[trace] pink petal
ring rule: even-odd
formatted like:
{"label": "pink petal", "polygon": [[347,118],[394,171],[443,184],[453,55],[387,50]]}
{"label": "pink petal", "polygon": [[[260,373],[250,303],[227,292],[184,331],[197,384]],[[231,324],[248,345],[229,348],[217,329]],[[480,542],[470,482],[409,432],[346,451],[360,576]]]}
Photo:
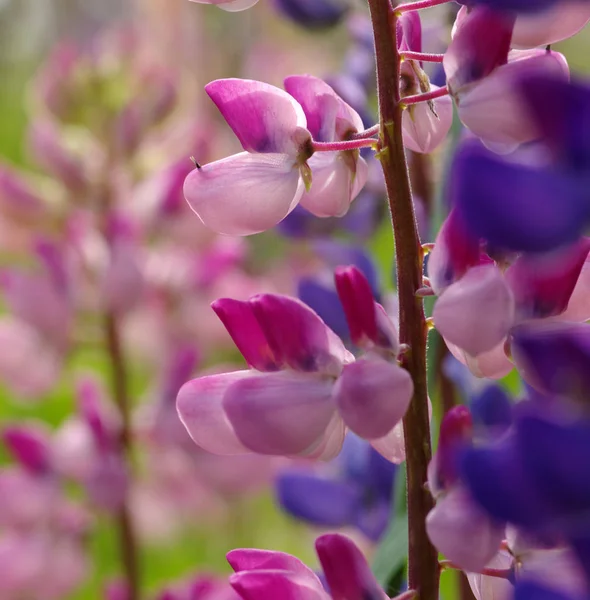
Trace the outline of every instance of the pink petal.
{"label": "pink petal", "polygon": [[346,427],[338,412],[335,412],[323,435],[317,444],[301,455],[308,459],[327,461],[334,459],[341,451],[344,441],[346,433]]}
{"label": "pink petal", "polygon": [[283,552],[259,549],[236,549],[230,551],[226,556],[227,560],[232,568],[236,572],[245,571],[274,569],[288,571],[305,578],[309,578],[310,583],[316,583],[321,588],[321,582],[312,570],[300,560],[292,555]]}
{"label": "pink petal", "polygon": [[[340,217],[346,214],[351,203],[358,194],[367,180],[368,168],[363,158],[351,158],[349,153],[337,152],[320,152],[315,154],[307,161],[312,171],[312,184],[310,190],[303,194],[299,203],[317,217]],[[354,171],[350,169],[352,162]]]}
{"label": "pink petal", "polygon": [[363,358],[345,366],[334,388],[334,398],[344,422],[351,430],[362,438],[372,440],[384,437],[400,422],[406,412],[413,394],[413,382],[408,372],[395,363],[391,363],[379,358]]}
{"label": "pink petal", "polygon": [[[487,576],[476,573],[471,573],[467,572],[466,575],[476,600],[511,600],[513,596],[514,588],[510,582],[502,578]],[[514,561],[514,559],[507,550],[500,550],[486,566],[487,568],[502,569],[510,569]]]}
{"label": "pink petal", "polygon": [[184,193],[189,205],[205,225],[216,232],[231,235],[250,235],[272,228],[293,210],[304,192],[304,185],[293,160],[285,154],[252,154],[244,152],[203,166],[199,169],[194,169],[185,180]]}
{"label": "pink petal", "polygon": [[338,534],[325,534],[316,539],[316,550],[331,593],[332,600],[345,600],[366,598],[386,600],[388,598],[377,582],[364,556],[354,542],[345,536]]}
{"label": "pink petal", "polygon": [[498,551],[504,536],[504,528],[493,524],[485,513],[480,510],[463,488],[455,487],[438,501],[435,507],[427,516],[426,525],[428,536],[436,548],[450,560],[461,568],[468,571],[480,571],[494,556]]}
{"label": "pink petal", "polygon": [[398,49],[402,50],[418,52],[422,52],[422,30],[419,11],[406,11],[397,19],[397,29],[396,33]]}
{"label": "pink petal", "polygon": [[19,463],[29,471],[44,475],[48,473],[51,469],[50,444],[50,434],[48,429],[39,424],[34,423],[29,425],[24,424],[8,426],[3,429],[1,435],[2,440],[5,446]]}
{"label": "pink petal", "polygon": [[471,268],[464,277],[447,288],[436,302],[433,313],[435,325],[445,339],[458,346],[470,355],[475,356],[492,349],[504,339],[514,322],[514,298],[500,270],[492,264]]}
{"label": "pink petal", "polygon": [[6,215],[25,220],[41,218],[46,214],[47,210],[43,201],[31,187],[25,177],[18,172],[1,165],[0,170],[0,206]]}
{"label": "pink petal", "polygon": [[242,444],[252,451],[262,454],[281,455],[295,455],[304,453],[321,439],[334,413],[335,408],[331,395],[333,381],[316,376],[289,372],[278,372],[245,378],[231,385],[224,396],[223,405],[229,420]]}
{"label": "pink petal", "polygon": [[309,75],[289,76],[284,81],[285,90],[297,100],[302,107],[307,119],[307,127],[316,141],[331,141],[344,139],[351,133],[355,133],[364,129],[362,120],[356,111],[339,97],[329,85],[319,78]]}
{"label": "pink petal", "polygon": [[313,585],[304,577],[286,570],[271,569],[251,571],[241,571],[230,576],[229,582],[243,600],[330,600],[330,596],[320,587]]}
{"label": "pink petal", "polygon": [[[561,1],[549,9],[539,12],[534,12],[518,15],[516,19],[512,39],[512,47],[517,48],[531,48],[539,46],[544,46],[556,43],[572,36],[579,32],[590,20],[590,5],[586,2],[577,0]],[[462,11],[467,7],[462,7]]]}
{"label": "pink petal", "polygon": [[337,376],[342,368],[342,363],[350,361],[350,355],[339,338],[321,319],[314,311],[298,299],[276,294],[261,294],[248,300],[277,361],[283,363],[296,370],[307,372],[313,371]]}
{"label": "pink petal", "polygon": [[371,446],[385,458],[395,464],[400,464],[404,462],[406,458],[403,428],[403,423],[399,423],[387,435],[379,439],[371,440]]}
{"label": "pink petal", "polygon": [[575,321],[587,321],[590,317],[590,303],[588,300],[590,297],[590,255],[588,255],[585,261],[573,291],[570,297],[566,310],[558,317],[560,320]]}
{"label": "pink petal", "polygon": [[238,138],[246,151],[258,153],[281,153],[296,157],[305,141],[310,139],[309,132],[305,129],[307,122],[302,107],[286,92],[274,86],[257,81],[231,78],[213,81],[205,86],[206,91]]}
{"label": "pink petal", "polygon": [[277,370],[280,366],[270,347],[263,330],[255,316],[251,303],[227,298],[222,298],[212,302],[212,307],[216,314],[222,322],[238,348],[250,366],[260,371],[270,371]]}
{"label": "pink petal", "polygon": [[[450,95],[435,99],[432,103],[427,102],[411,105],[404,111],[402,121],[404,146],[415,152],[422,153],[431,153],[444,141],[451,127],[453,118],[453,104]],[[439,86],[431,85],[431,90],[436,90]]]}
{"label": "pink petal", "polygon": [[502,152],[510,152],[522,143],[528,142],[538,137],[536,126],[528,116],[527,110],[516,85],[518,78],[524,73],[551,75],[568,79],[569,70],[564,56],[557,52],[541,50],[533,51],[512,51],[509,56],[509,62],[495,70],[492,74],[470,87],[459,93],[457,100],[459,117],[464,124],[494,150]]}
{"label": "pink petal", "polygon": [[58,381],[62,366],[62,356],[46,343],[33,328],[21,321],[14,320],[7,317],[0,321],[0,379],[18,395],[31,400],[40,400]]}
{"label": "pink petal", "polygon": [[216,375],[207,376],[192,380],[187,383],[180,389],[177,399],[177,408],[180,419],[195,443],[209,452],[227,455],[240,454],[248,451],[237,438],[232,426],[225,413],[222,402],[224,396],[230,387],[240,381],[245,380],[254,376],[252,371],[238,371]]}
{"label": "pink petal", "polygon": [[514,368],[514,364],[507,357],[505,351],[505,339],[500,342],[495,348],[480,354],[476,357],[471,356],[463,350],[445,339],[448,348],[455,358],[468,367],[471,373],[475,376],[480,378],[499,379],[507,375]]}
{"label": "pink petal", "polygon": [[582,238],[579,242],[553,252],[534,255],[522,255],[507,269],[505,276],[514,294],[519,318],[524,319],[536,317],[546,317],[558,315],[564,312],[567,307],[590,250],[590,238]]}

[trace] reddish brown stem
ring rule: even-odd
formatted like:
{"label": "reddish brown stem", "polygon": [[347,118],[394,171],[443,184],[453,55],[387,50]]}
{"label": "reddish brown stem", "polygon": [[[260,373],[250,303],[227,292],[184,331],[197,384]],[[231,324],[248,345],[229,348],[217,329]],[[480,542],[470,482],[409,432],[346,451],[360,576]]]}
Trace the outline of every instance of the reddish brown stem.
{"label": "reddish brown stem", "polygon": [[390,10],[389,0],[368,0],[374,32],[377,69],[378,95],[381,129],[379,158],[382,164],[393,224],[397,270],[397,283],[400,311],[400,343],[410,345],[410,352],[404,355],[403,363],[414,381],[414,395],[403,422],[406,454],[408,521],[409,529],[408,567],[408,588],[418,590],[421,600],[438,600],[439,572],[437,554],[426,533],[425,519],[433,504],[433,500],[425,485],[431,452],[426,369],[426,345],[427,327],[421,299],[416,297],[417,290],[422,287],[423,255],[415,219],[411,190],[402,137],[402,109],[399,86],[400,60],[395,38],[397,13]]}

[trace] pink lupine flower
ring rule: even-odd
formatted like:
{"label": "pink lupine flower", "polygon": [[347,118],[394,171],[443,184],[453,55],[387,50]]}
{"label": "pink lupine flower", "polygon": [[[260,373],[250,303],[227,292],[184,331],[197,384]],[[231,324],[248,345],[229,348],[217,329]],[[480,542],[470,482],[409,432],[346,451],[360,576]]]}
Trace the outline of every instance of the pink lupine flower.
{"label": "pink lupine flower", "polygon": [[511,152],[520,144],[534,140],[538,135],[537,129],[529,118],[516,89],[515,82],[523,73],[546,74],[568,79],[569,71],[566,59],[562,54],[546,50],[510,51],[510,44],[514,20],[491,12],[485,8],[475,8],[458,21],[454,37],[445,54],[443,64],[446,73],[449,90],[456,102],[460,119],[466,127],[492,149],[501,152]]}
{"label": "pink lupine flower", "polygon": [[268,84],[249,80],[225,79],[209,83],[205,89],[237,136],[246,151],[197,168],[186,178],[184,189],[185,196],[189,204],[205,225],[220,233],[238,235],[248,235],[269,229],[283,219],[297,204],[311,181],[311,174],[307,161],[313,153],[305,115],[300,105],[286,92]]}
{"label": "pink lupine flower", "polygon": [[253,297],[247,302],[225,299],[216,301],[213,307],[252,369],[204,377],[189,382],[180,391],[177,402],[180,417],[196,444],[214,453],[235,454],[250,451],[267,454],[331,457],[340,450],[346,426],[372,443],[389,460],[404,460],[398,433],[395,429],[408,407],[413,391],[411,376],[396,363],[398,344],[396,329],[381,307],[375,303],[369,284],[358,270],[350,268],[336,274],[337,288],[345,306],[354,340],[367,350],[367,354],[356,362],[340,340],[310,308],[293,298],[269,294]]}
{"label": "pink lupine flower", "polygon": [[449,411],[442,420],[438,448],[429,466],[428,477],[430,491],[437,499],[436,505],[427,516],[426,525],[428,536],[437,549],[462,569],[479,572],[497,552],[504,537],[504,527],[496,524],[481,510],[460,482],[455,464],[456,460],[455,454],[460,449],[462,444],[469,443],[472,435],[471,417],[467,408],[463,406],[458,406]]}
{"label": "pink lupine flower", "polygon": [[343,600],[351,598],[369,598],[377,600],[384,600],[388,598],[375,579],[365,558],[361,552],[351,540],[341,534],[326,534],[316,539],[316,550],[321,563],[330,593],[324,589],[320,580],[313,571],[292,555],[274,551],[253,549],[240,549],[229,552],[226,558],[236,573],[230,577],[230,583],[243,600],[274,600],[278,598],[296,598],[300,600]]}
{"label": "pink lupine flower", "polygon": [[[408,106],[402,115],[403,138],[404,146],[415,152],[424,153],[429,153],[433,151],[444,141],[452,125],[453,109],[451,98],[447,95],[430,101]],[[402,14],[397,23],[397,40],[399,51],[405,51],[422,52],[422,37],[420,17],[418,11],[411,11]],[[404,60],[401,66],[401,98],[435,90],[439,87],[431,84],[419,61],[413,60]]]}
{"label": "pink lupine flower", "polygon": [[202,4],[209,4],[217,6],[229,12],[235,12],[245,10],[255,5],[259,0],[190,0],[190,1]]}
{"label": "pink lupine flower", "polygon": [[[359,150],[315,153],[308,162],[313,178],[311,188],[304,193],[300,201],[301,205],[315,215],[321,217],[342,216],[347,212],[351,202],[358,194],[366,182],[368,169],[367,164],[360,156]],[[309,75],[287,77],[284,82],[286,91],[300,103],[307,119],[307,127],[315,141],[323,142],[344,141],[354,134],[364,129],[362,121],[357,112],[340,98],[329,85],[320,79]]]}

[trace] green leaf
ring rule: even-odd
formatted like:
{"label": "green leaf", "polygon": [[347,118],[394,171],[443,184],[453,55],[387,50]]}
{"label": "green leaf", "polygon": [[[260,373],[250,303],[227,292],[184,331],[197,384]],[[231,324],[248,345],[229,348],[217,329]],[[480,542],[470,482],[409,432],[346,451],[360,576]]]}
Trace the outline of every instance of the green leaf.
{"label": "green leaf", "polygon": [[378,581],[384,588],[388,587],[391,580],[397,572],[403,569],[406,563],[408,543],[408,518],[406,513],[397,515],[393,518],[387,531],[374,557],[372,568],[375,575]]}

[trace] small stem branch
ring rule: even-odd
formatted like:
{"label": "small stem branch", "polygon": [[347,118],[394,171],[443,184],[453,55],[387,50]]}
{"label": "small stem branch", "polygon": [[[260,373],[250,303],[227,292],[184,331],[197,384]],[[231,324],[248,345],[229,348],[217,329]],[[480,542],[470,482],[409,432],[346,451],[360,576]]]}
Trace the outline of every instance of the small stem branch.
{"label": "small stem branch", "polygon": [[448,95],[449,93],[447,86],[446,86],[425,93],[407,96],[402,99],[403,104],[406,106],[431,100]]}
{"label": "small stem branch", "polygon": [[402,137],[402,107],[399,87],[400,59],[395,38],[397,10],[390,13],[389,0],[368,0],[375,40],[379,108],[381,128],[379,158],[382,164],[394,231],[399,305],[400,343],[410,345],[410,351],[403,358],[402,363],[412,376],[414,387],[414,395],[403,421],[406,456],[408,521],[409,533],[408,564],[408,588],[418,591],[420,600],[438,600],[439,572],[437,552],[428,538],[425,522],[427,514],[433,507],[433,500],[425,485],[427,478],[427,467],[431,457],[431,449],[426,369],[426,343],[427,329],[422,300],[416,297],[417,290],[422,287],[423,273],[423,256],[415,218],[411,190]]}
{"label": "small stem branch", "polygon": [[426,62],[442,63],[445,54],[425,53],[409,51],[400,51],[400,56],[405,59],[410,60],[416,60]]}
{"label": "small stem branch", "polygon": [[401,13],[415,10],[419,10],[436,6],[447,3],[451,0],[419,0],[415,2],[409,2],[397,5],[393,10],[397,13]]}
{"label": "small stem branch", "polygon": [[379,134],[380,128],[380,124],[378,123],[373,126],[365,130],[352,135],[351,138],[353,140],[360,139],[364,139],[373,137]]}
{"label": "small stem branch", "polygon": [[357,149],[374,146],[377,142],[377,139],[357,138],[359,139],[354,139],[342,141],[328,142],[321,142],[313,141],[313,148],[316,152],[339,151],[355,150]]}
{"label": "small stem branch", "polygon": [[[132,444],[130,404],[128,394],[128,374],[122,346],[118,321],[115,315],[110,312],[105,315],[105,331],[107,350],[111,366],[112,389],[115,402],[119,410],[122,425],[121,432],[121,444],[129,465],[130,464]],[[127,585],[129,600],[139,600],[140,596],[139,583],[138,548],[127,498],[116,516],[118,529],[121,557]]]}

